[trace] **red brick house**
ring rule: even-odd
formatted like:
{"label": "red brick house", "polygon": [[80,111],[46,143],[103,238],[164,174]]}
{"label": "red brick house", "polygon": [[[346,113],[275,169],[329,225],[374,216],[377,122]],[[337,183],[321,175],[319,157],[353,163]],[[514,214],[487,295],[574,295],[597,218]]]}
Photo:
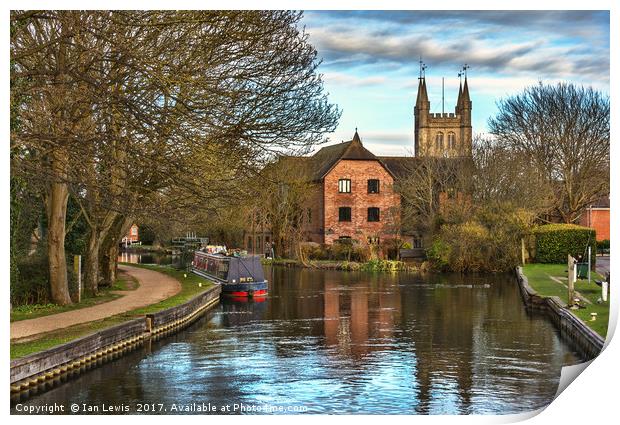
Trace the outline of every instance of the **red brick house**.
{"label": "red brick house", "polygon": [[609,240],[610,238],[610,205],[609,196],[601,199],[597,202],[591,205],[584,210],[581,216],[580,225],[596,229],[596,241]]}
{"label": "red brick house", "polygon": [[[310,157],[293,157],[288,159],[296,161],[295,166],[304,167],[311,185],[307,195],[303,225],[303,231],[306,241],[330,244],[339,239],[350,239],[372,243],[379,243],[388,239],[400,237],[400,195],[394,191],[394,183],[398,175],[403,172],[403,163],[416,160],[410,157],[377,157],[363,146],[360,136],[356,130],[352,140],[324,147]],[[262,253],[269,251],[270,233],[262,228],[259,233],[246,232],[245,245],[249,252]]]}
{"label": "red brick house", "polygon": [[321,243],[332,243],[336,240],[349,238],[359,240],[363,239],[375,243],[383,239],[396,237],[400,229],[399,219],[400,197],[393,189],[395,176],[385,163],[365,148],[362,143],[359,135],[356,131],[351,141],[322,148],[309,161],[320,164],[314,175],[314,180],[320,187],[319,194],[311,204],[316,212],[317,221],[308,223],[308,232],[313,241]]}
{"label": "red brick house", "polygon": [[139,228],[138,228],[137,224],[133,224],[124,237],[122,238],[121,243],[124,245],[130,245],[134,243],[139,242],[139,231],[138,233]]}

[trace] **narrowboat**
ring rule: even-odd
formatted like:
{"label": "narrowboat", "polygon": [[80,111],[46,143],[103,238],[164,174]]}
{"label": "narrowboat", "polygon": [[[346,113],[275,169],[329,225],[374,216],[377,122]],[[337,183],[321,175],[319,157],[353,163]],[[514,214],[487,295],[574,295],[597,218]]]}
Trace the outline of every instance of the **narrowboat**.
{"label": "narrowboat", "polygon": [[212,281],[221,285],[222,289],[222,294],[237,297],[246,297],[255,298],[266,297],[268,290],[268,283],[264,276],[264,272],[259,256],[230,256],[220,252],[216,253],[202,252],[204,251],[195,251],[191,267],[191,271]]}

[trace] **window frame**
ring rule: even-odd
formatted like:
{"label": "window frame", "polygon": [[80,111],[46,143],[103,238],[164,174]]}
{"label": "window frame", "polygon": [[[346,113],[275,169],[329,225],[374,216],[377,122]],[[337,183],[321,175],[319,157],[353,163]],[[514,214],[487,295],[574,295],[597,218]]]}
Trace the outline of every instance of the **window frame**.
{"label": "window frame", "polygon": [[444,134],[443,132],[439,132],[437,133],[436,134],[435,141],[437,150],[438,149],[444,149]]}
{"label": "window frame", "polygon": [[351,179],[349,178],[342,178],[338,180],[338,193],[351,193]]}
{"label": "window frame", "polygon": [[[380,180],[378,179],[368,179],[367,182],[367,193],[370,194],[379,194],[380,192]],[[376,182],[376,191],[371,191],[371,182]]]}
{"label": "window frame", "polygon": [[[370,222],[380,222],[380,208],[378,207],[368,207],[367,210],[367,221]],[[376,211],[376,220],[373,213],[372,217],[371,215],[371,211]]]}
{"label": "window frame", "polygon": [[456,147],[456,136],[454,132],[449,132],[448,135],[448,148],[451,149],[455,149]]}
{"label": "window frame", "polygon": [[[338,221],[341,222],[351,222],[352,220],[352,207],[343,206],[338,208]],[[346,212],[344,211],[348,211],[348,220],[345,213],[343,219],[343,212]]]}

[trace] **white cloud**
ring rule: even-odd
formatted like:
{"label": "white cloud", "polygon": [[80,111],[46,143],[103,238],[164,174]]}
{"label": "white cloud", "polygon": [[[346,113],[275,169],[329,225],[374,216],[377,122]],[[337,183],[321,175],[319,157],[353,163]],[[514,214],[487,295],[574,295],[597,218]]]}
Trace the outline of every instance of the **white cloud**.
{"label": "white cloud", "polygon": [[361,87],[362,86],[376,86],[385,84],[387,80],[384,76],[361,77],[352,74],[348,74],[339,72],[327,72],[323,74],[325,82],[347,86]]}

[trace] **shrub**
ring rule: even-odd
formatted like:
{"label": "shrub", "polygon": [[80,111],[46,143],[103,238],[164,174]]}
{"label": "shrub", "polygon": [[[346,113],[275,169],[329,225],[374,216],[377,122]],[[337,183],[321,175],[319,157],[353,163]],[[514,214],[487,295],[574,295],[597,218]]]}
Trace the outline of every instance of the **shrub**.
{"label": "shrub", "polygon": [[389,271],[393,272],[403,270],[407,270],[407,265],[403,262],[399,261],[389,260],[376,259],[374,260],[370,260],[362,265],[361,269],[365,271]]}
{"label": "shrub", "polygon": [[430,247],[426,251],[426,255],[428,259],[432,265],[432,267],[441,270],[448,270],[450,265],[449,260],[451,253],[451,249],[441,238],[435,238],[432,242]]}
{"label": "shrub", "polygon": [[596,234],[594,229],[570,224],[549,224],[540,226],[534,229],[533,233],[535,238],[535,260],[540,263],[566,263],[568,254],[577,257],[583,255],[587,255],[587,246],[592,247],[592,263],[594,263],[596,256]]}
{"label": "shrub", "polygon": [[49,276],[47,258],[45,255],[37,253],[31,256],[26,256],[18,260],[17,266],[19,273],[17,278],[11,287],[10,296],[12,305],[17,306],[25,304],[46,304],[49,300]]}
{"label": "shrub", "polygon": [[301,244],[301,249],[305,258],[311,260],[323,260],[328,258],[328,253],[326,248],[320,244],[313,242],[305,242]]}
{"label": "shrub", "polygon": [[477,221],[470,221],[460,224],[445,224],[435,238],[426,253],[434,268],[442,270],[449,270],[459,272],[504,272],[510,270],[520,263],[520,239],[521,235],[518,224],[510,221],[510,217],[505,217],[505,221],[496,223],[489,227],[484,225]]}

